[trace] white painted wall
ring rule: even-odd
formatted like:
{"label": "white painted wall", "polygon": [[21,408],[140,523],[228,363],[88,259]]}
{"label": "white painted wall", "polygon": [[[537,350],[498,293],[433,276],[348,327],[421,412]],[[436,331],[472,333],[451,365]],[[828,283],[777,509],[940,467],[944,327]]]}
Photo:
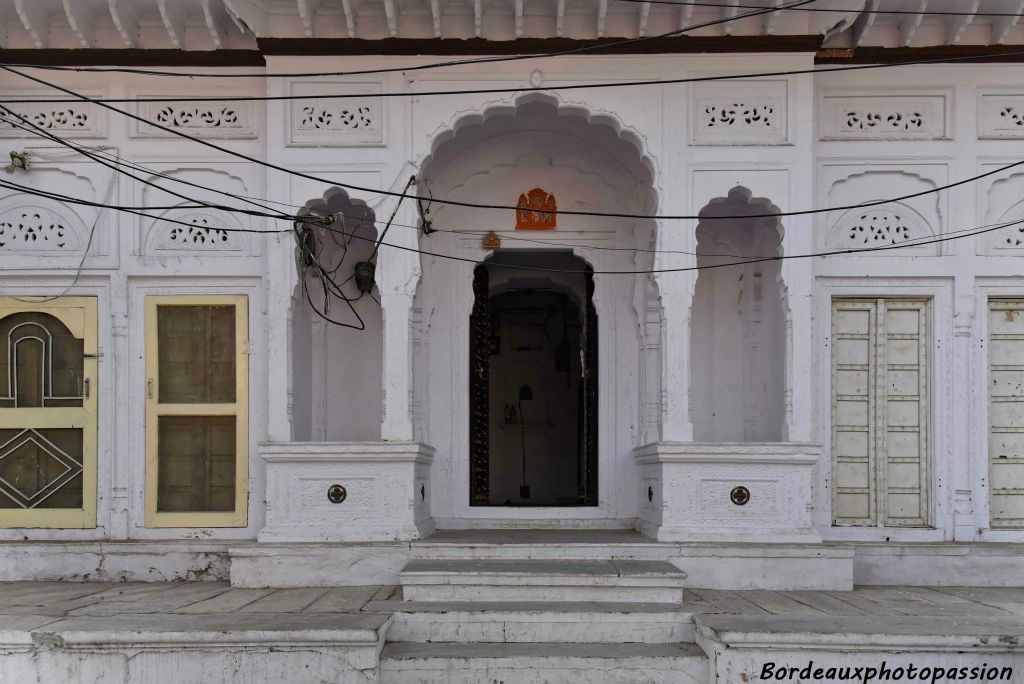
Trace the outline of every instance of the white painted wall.
{"label": "white painted wall", "polygon": [[[535,185],[555,193],[560,207],[690,216],[737,185],[787,211],[854,204],[921,191],[1018,161],[1024,154],[1024,128],[1012,114],[1024,105],[1024,67],[1002,64],[919,67],[692,85],[562,91],[539,103],[500,94],[428,96],[421,91],[567,84],[589,79],[597,68],[611,79],[669,78],[809,66],[811,55],[662,55],[637,57],[595,57],[357,79],[280,79],[219,85],[118,78],[50,77],[94,95],[362,92],[355,100],[190,105],[220,122],[183,128],[222,145],[339,183],[400,190],[413,172],[428,180],[435,195],[506,205]],[[436,448],[424,499],[437,523],[452,526],[494,523],[467,507],[466,324],[471,303],[471,265],[387,249],[379,255],[378,286],[385,306],[375,332],[363,335],[324,332],[297,304],[292,238],[238,234],[219,247],[168,242],[164,226],[131,214],[103,214],[75,294],[97,295],[101,322],[99,528],[85,531],[4,530],[0,539],[253,539],[263,526],[265,474],[259,458],[250,467],[250,516],[246,528],[149,530],[142,527],[143,439],[143,296],[148,293],[239,292],[250,295],[252,455],[264,439],[418,439]],[[786,260],[780,265],[784,296],[782,440],[826,444],[813,475],[810,515],[816,530],[829,540],[1024,542],[1024,530],[990,529],[988,507],[987,299],[1024,295],[1019,231],[1011,230],[884,254]],[[931,529],[830,528],[829,301],[831,296],[921,296],[931,298]],[[535,524],[634,524],[643,490],[631,450],[648,442],[694,440],[695,403],[690,368],[695,273],[675,270],[653,276],[612,275],[595,277],[601,340],[601,504],[590,517],[558,510],[515,511]],[[1008,169],[945,193],[925,194],[888,207],[785,217],[782,249],[787,257],[896,238],[935,235],[1018,216],[1024,174]],[[229,158],[87,105],[74,105],[86,124],[49,129],[201,185],[301,207],[331,187]],[[572,248],[597,270],[686,269],[696,264],[696,220],[651,222],[562,216],[557,231],[540,237]],[[431,207],[436,227],[459,231],[419,236],[415,208],[404,202],[386,241],[475,260],[486,255],[474,231],[496,228],[512,247],[512,215],[484,210]],[[10,179],[103,201],[111,171],[0,128],[0,152],[28,149],[33,168]],[[0,290],[27,295],[61,292],[76,268],[81,251],[5,247],[0,255]],[[110,190],[120,204],[170,205],[180,202],[123,177]],[[93,209],[48,204],[46,208],[80,238],[98,216]],[[337,63],[331,59],[270,58],[270,71],[313,70]],[[213,215],[224,226],[290,229],[288,223]],[[395,200],[353,191],[379,218],[389,216]],[[368,125],[355,128],[336,123],[351,106],[366,106]],[[6,95],[43,95],[11,75],[0,84]],[[353,68],[410,64],[406,58],[352,58]],[[28,203],[6,190],[0,201],[3,221]],[[770,106],[769,124],[747,124],[742,111]],[[42,104],[25,109],[53,121]],[[404,92],[409,98],[380,98],[378,92]],[[335,124],[313,123],[325,111]]]}

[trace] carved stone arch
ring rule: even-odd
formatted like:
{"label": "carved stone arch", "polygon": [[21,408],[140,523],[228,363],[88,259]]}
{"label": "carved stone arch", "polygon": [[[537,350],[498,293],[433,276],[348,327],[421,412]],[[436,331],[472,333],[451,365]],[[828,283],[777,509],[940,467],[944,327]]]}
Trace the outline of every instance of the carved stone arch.
{"label": "carved stone arch", "polygon": [[247,228],[237,217],[227,212],[206,208],[189,208],[173,208],[166,211],[149,226],[143,247],[143,254],[150,256],[171,256],[175,255],[202,256],[206,255],[227,256],[249,256],[251,252],[251,235],[241,231]]}
{"label": "carved stone arch", "polygon": [[300,209],[299,215],[327,216],[329,214],[336,214],[337,228],[346,228],[348,233],[355,227],[353,223],[357,224],[359,229],[373,231],[373,236],[376,236],[375,210],[364,200],[351,197],[344,188],[333,186],[325,191],[321,197],[310,200]]}
{"label": "carved stone arch", "polygon": [[[876,249],[934,237],[935,232],[924,217],[912,207],[903,203],[895,202],[880,206],[850,209],[843,213],[833,226],[826,239],[825,248],[831,250],[854,249]],[[894,249],[880,249],[875,255],[926,254],[937,254],[938,243]]]}
{"label": "carved stone arch", "polygon": [[634,147],[647,174],[645,182],[650,191],[644,212],[655,213],[660,203],[659,180],[661,176],[657,157],[652,151],[645,136],[638,129],[627,124],[617,115],[608,111],[596,109],[585,104],[563,100],[557,94],[535,92],[517,97],[491,101],[474,110],[464,110],[457,112],[444,124],[428,137],[429,143],[427,149],[417,153],[415,165],[421,172],[429,170],[446,144],[453,142],[460,133],[477,126],[481,126],[496,117],[513,115],[530,105],[541,104],[553,108],[559,117],[575,117],[590,125],[606,128],[616,137]]}
{"label": "carved stone arch", "polygon": [[25,254],[55,256],[74,254],[83,250],[87,242],[89,229],[78,215],[65,205],[52,200],[23,193],[17,193],[0,199],[0,255]]}
{"label": "carved stone arch", "polygon": [[1015,252],[1024,251],[1024,199],[1005,210],[993,224],[1012,224],[998,230],[994,230],[984,236],[986,245],[985,253],[996,254],[1011,251]]}
{"label": "carved stone arch", "polygon": [[[520,254],[528,266],[567,250],[593,268],[587,296],[588,342],[594,343],[587,364],[596,369],[586,386],[585,402],[594,412],[581,414],[640,440],[635,418],[643,410],[648,417],[643,434],[658,438],[664,401],[660,385],[663,306],[657,285],[646,275],[610,275],[605,272],[654,269],[654,257],[647,249],[658,245],[656,220],[627,217],[658,214],[660,173],[646,138],[615,115],[544,93],[492,101],[444,117],[430,135],[418,138],[414,158],[419,194],[446,197],[470,203],[509,206],[508,212],[433,203],[428,216],[441,231],[419,239],[424,250],[484,262],[497,241],[483,242],[484,233],[493,228],[501,242],[499,249]],[[413,404],[424,407],[424,420],[432,440],[449,444],[452,498],[457,502],[465,485],[476,504],[488,501],[498,490],[486,491],[481,465],[485,453],[482,411],[470,426],[473,403],[483,401],[471,384],[483,363],[482,339],[491,340],[481,307],[484,284],[478,278],[475,287],[470,269],[426,255],[415,302],[430,328],[423,336],[421,370],[424,381],[413,387]],[[557,197],[557,228],[549,234],[517,234],[514,207],[519,196],[537,187]],[[616,363],[638,370],[642,359],[653,379],[649,385],[638,380],[637,372],[615,374]],[[611,449],[602,449],[598,457],[606,474],[612,477]],[[627,216],[589,217],[568,213],[573,210],[622,214]],[[587,493],[597,492],[596,470],[587,470]],[[490,504],[513,500],[503,494]],[[468,419],[451,420],[453,410]],[[555,401],[548,406],[570,406]],[[638,287],[650,279],[650,288]],[[585,433],[597,437],[596,428]]]}
{"label": "carved stone arch", "polygon": [[[886,234],[898,242],[936,235],[943,222],[942,193],[933,192],[939,183],[933,177],[902,168],[898,169],[886,167],[853,172],[831,183],[827,195],[828,206],[848,206],[879,201],[893,196],[918,195],[901,201],[894,201],[879,205],[825,213],[819,215],[821,222],[818,226],[817,246],[822,250],[856,248],[894,243],[885,241]],[[928,255],[939,254],[941,245],[935,244],[879,251],[877,255],[921,254]],[[856,234],[869,236],[869,244],[857,243]],[[853,230],[858,226],[864,230]]]}
{"label": "carved stone arch", "polygon": [[[753,196],[753,192],[744,186],[737,185],[729,190],[726,197],[713,198],[700,210],[697,231],[698,241],[703,237],[728,246],[733,250],[733,255],[744,257],[751,255],[740,245],[733,245],[725,235],[717,234],[714,228],[719,219],[714,217],[725,217],[736,219],[751,217],[756,223],[756,228],[772,228],[778,237],[777,255],[782,255],[782,243],[786,232],[779,216],[758,216],[765,214],[778,214],[781,210],[768,198]],[[767,254],[758,256],[771,256]]]}
{"label": "carved stone arch", "polygon": [[1024,173],[1013,173],[992,183],[986,194],[985,226],[994,227],[1000,224],[1013,224],[996,230],[992,230],[979,236],[982,248],[981,253],[990,255],[1009,254],[1017,254],[1024,251],[1024,223],[1016,223],[1024,218],[1024,200],[1019,200],[1021,187],[1024,183]]}

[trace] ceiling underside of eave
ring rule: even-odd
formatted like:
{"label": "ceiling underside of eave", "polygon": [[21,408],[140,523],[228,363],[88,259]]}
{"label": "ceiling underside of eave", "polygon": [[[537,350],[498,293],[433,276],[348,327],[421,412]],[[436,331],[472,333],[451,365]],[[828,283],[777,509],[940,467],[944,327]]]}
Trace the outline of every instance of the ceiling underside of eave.
{"label": "ceiling underside of eave", "polygon": [[785,8],[737,19],[760,8],[780,8],[793,0],[693,0],[646,2],[635,0],[0,0],[0,48],[26,50],[83,48],[168,49],[203,51],[222,49],[258,49],[257,39],[480,39],[491,41],[558,38],[584,40],[657,36],[713,20],[730,20],[686,33],[741,48],[743,37],[812,36],[835,48],[880,47],[887,48],[1024,44],[1024,0],[817,0],[805,6],[813,12]]}

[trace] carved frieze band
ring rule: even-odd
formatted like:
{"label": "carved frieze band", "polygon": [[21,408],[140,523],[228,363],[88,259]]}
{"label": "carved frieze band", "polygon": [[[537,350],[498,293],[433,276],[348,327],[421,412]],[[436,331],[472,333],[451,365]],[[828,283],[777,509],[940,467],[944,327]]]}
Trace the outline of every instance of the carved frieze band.
{"label": "carved frieze band", "polygon": [[1013,139],[1024,138],[1024,94],[982,94],[979,101],[978,137],[985,139]]}
{"label": "carved frieze band", "polygon": [[709,145],[777,145],[787,143],[787,95],[786,82],[738,82],[725,89],[721,83],[706,83],[695,86],[692,141],[696,144]]}
{"label": "carved frieze band", "polygon": [[[383,135],[384,125],[380,83],[351,83],[293,82],[291,90],[292,95],[301,98],[290,101],[290,145],[303,146],[309,145],[346,147],[379,145],[384,142]],[[333,95],[345,97],[301,99],[303,95]]]}
{"label": "carved frieze band", "polygon": [[[138,103],[139,116],[160,126],[197,137],[231,139],[250,139],[256,137],[255,114],[253,103],[243,102],[205,102],[197,101],[170,103],[142,101]],[[136,138],[173,139],[179,137],[156,126],[136,121],[134,134]]]}
{"label": "carved frieze band", "polygon": [[32,138],[38,135],[30,130],[32,126],[65,138],[101,138],[106,136],[105,116],[103,111],[95,105],[84,103],[22,103],[6,105],[26,121],[5,112],[0,112],[0,138]]}
{"label": "carved frieze band", "polygon": [[778,103],[770,99],[732,100],[705,100],[701,103],[702,117],[701,126],[704,130],[715,128],[721,131],[753,133],[759,131],[765,132],[779,129]]}
{"label": "carved frieze band", "polygon": [[820,113],[819,128],[822,140],[910,140],[941,139],[947,137],[945,95],[885,96],[858,96],[832,95],[823,97]]}

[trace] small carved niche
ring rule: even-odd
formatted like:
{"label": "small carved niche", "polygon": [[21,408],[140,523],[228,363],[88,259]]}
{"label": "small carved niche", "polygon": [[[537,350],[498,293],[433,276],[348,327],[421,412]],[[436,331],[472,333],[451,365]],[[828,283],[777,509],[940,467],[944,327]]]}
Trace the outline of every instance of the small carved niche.
{"label": "small carved niche", "polygon": [[519,195],[516,213],[516,230],[552,230],[556,229],[557,213],[557,208],[555,196],[538,187]]}

